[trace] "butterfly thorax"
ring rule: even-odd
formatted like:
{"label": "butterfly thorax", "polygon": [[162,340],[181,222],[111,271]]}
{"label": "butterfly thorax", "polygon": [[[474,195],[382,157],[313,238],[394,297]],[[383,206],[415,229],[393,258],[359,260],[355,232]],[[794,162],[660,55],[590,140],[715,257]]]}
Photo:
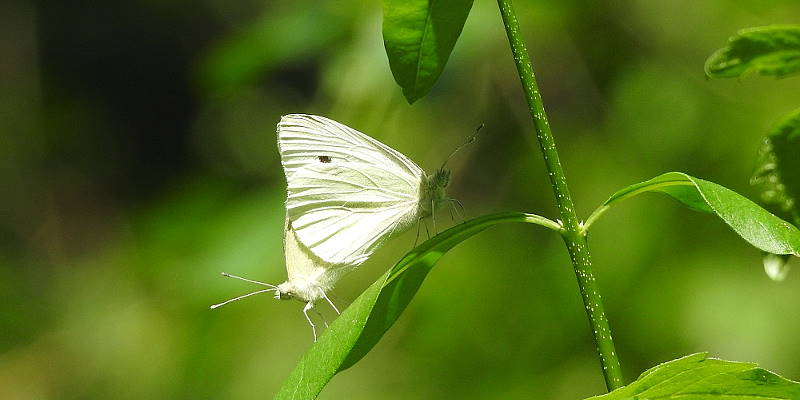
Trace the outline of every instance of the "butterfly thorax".
{"label": "butterfly thorax", "polygon": [[427,216],[432,214],[432,212],[448,201],[445,188],[449,185],[450,171],[442,169],[439,169],[432,175],[426,177],[421,186],[421,194],[419,207],[423,216]]}

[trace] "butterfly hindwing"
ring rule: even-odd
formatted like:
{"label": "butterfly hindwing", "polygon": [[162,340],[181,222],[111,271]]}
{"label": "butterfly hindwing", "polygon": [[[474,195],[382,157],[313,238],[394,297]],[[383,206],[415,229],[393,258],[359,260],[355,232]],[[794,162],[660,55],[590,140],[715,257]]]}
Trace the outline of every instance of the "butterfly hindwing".
{"label": "butterfly hindwing", "polygon": [[284,241],[284,250],[286,265],[288,286],[285,286],[292,295],[306,301],[314,302],[324,297],[324,293],[332,288],[340,276],[347,273],[353,267],[349,265],[336,265],[328,263],[315,256],[309,249],[300,243],[290,220],[287,214]]}

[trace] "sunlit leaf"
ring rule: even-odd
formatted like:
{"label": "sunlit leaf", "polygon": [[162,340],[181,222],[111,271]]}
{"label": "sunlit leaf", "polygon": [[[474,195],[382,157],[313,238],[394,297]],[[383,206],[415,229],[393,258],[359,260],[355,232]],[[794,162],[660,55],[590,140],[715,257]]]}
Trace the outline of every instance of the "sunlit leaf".
{"label": "sunlit leaf", "polygon": [[500,223],[523,222],[539,224],[558,231],[559,225],[545,218],[526,213],[499,213],[472,219],[443,232],[415,248],[367,289],[338,317],[305,354],[283,385],[275,399],[314,399],[331,378],[338,372],[350,367],[365,355],[394,323],[416,293],[428,273],[439,259],[454,246],[489,227]]}
{"label": "sunlit leaf", "polygon": [[761,400],[800,399],[800,383],[789,380],[759,367],[754,363],[733,362],[707,357],[707,353],[698,353],[658,365],[644,372],[633,383],[606,394],[589,398],[595,400],[671,399],[692,400],[728,400],[733,399],[748,400],[763,399]]}
{"label": "sunlit leaf", "polygon": [[586,226],[590,225],[609,208],[620,201],[642,193],[651,192],[658,192],[666,194],[692,209],[717,215],[741,237],[754,246],[766,252],[777,254],[787,254],[800,255],[800,229],[781,219],[744,197],[718,184],[677,172],[669,172],[649,180],[625,188],[613,194],[601,207],[597,209],[587,221]]}
{"label": "sunlit leaf", "polygon": [[461,32],[474,0],[384,0],[383,38],[391,69],[395,79],[410,105],[428,93],[439,77]]}
{"label": "sunlit leaf", "polygon": [[752,72],[767,76],[773,76],[779,78],[800,73],[800,26],[792,25],[775,25],[741,30],[734,36],[730,38],[727,46],[718,50],[706,61],[705,68],[706,75],[711,78],[724,78],[739,77]]}

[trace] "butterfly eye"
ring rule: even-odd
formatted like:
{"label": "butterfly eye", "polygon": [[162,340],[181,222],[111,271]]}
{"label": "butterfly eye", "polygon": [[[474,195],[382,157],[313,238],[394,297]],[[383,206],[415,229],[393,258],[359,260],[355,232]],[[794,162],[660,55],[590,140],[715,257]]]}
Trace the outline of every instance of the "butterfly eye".
{"label": "butterfly eye", "polygon": [[324,155],[322,156],[318,156],[318,160],[323,163],[329,163],[332,161],[330,156]]}
{"label": "butterfly eye", "polygon": [[281,300],[289,300],[294,298],[294,294],[290,292],[276,291],[275,294],[275,298]]}

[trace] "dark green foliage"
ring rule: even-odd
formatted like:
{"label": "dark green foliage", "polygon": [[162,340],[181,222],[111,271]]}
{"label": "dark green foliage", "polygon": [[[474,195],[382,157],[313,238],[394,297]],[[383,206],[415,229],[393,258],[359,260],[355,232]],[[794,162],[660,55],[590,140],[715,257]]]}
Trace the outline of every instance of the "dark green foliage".
{"label": "dark green foliage", "polygon": [[705,67],[706,75],[711,78],[725,78],[740,77],[752,72],[767,76],[782,78],[800,72],[800,26],[789,25],[785,26],[774,25],[770,26],[746,29],[739,31],[736,36],[731,37],[727,46],[716,51],[707,61]]}
{"label": "dark green foliage", "polygon": [[764,203],[774,208],[776,213],[793,221],[796,225],[800,224],[800,214],[798,210],[798,199],[800,199],[800,108],[784,119],[764,141],[759,151],[756,170],[750,182],[757,186],[761,194],[761,198]]}

